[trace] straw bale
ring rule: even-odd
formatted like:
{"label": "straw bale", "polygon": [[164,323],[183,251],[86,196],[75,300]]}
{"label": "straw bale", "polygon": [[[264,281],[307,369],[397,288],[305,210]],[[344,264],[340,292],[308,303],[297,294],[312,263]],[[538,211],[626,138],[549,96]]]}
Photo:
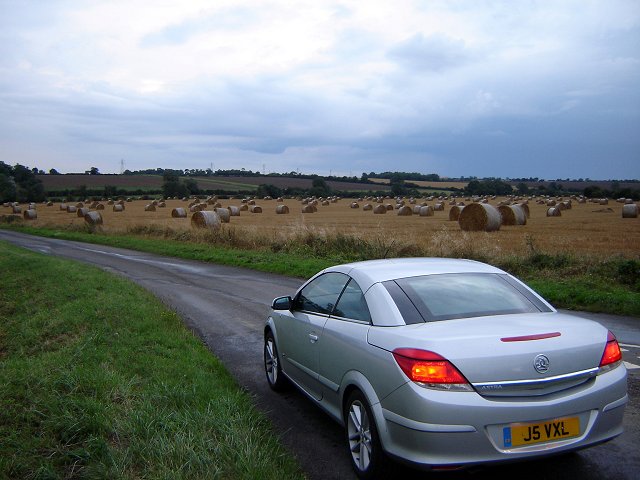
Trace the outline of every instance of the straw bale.
{"label": "straw bale", "polygon": [[276,206],[276,214],[289,214],[289,209],[287,205],[281,204]]}
{"label": "straw bale", "polygon": [[156,211],[156,206],[153,203],[145,205],[144,210],[147,211]]}
{"label": "straw bale", "polygon": [[104,210],[105,208],[104,204],[100,203],[96,205],[95,209],[98,210]]}
{"label": "straw bale", "polygon": [[80,209],[84,207],[84,203],[82,202],[77,202],[75,205],[77,209]]}
{"label": "straw bale", "polygon": [[89,212],[90,210],[90,209],[86,207],[81,207],[83,208],[78,208],[76,214],[77,212],[77,216],[81,218],[84,218],[85,214]]}
{"label": "straw bale", "polygon": [[469,231],[498,231],[501,225],[501,217],[499,211],[491,205],[483,203],[471,203],[463,208],[458,219],[459,224],[462,230]]}
{"label": "straw bale", "polygon": [[435,211],[433,207],[426,205],[428,206],[420,206],[418,212],[419,216],[434,216],[434,211]]}
{"label": "straw bale", "polygon": [[624,204],[622,210],[622,218],[637,218],[638,216],[638,205],[634,204]]}
{"label": "straw bale", "polygon": [[436,203],[433,208],[434,211],[444,211],[444,203],[440,202],[438,203]]}
{"label": "straw bale", "polygon": [[526,218],[530,218],[530,211],[529,207],[527,203],[521,203],[519,204],[518,204],[523,210],[526,216]]}
{"label": "straw bale", "polygon": [[561,216],[561,212],[560,208],[556,207],[552,207],[547,210],[546,215],[548,217]]}
{"label": "straw bale", "polygon": [[240,216],[241,207],[235,206],[228,206],[228,209],[230,213],[230,216]]}
{"label": "straw bale", "polygon": [[363,205],[363,211],[366,211],[373,210],[373,206],[369,203],[365,203],[367,204]]}
{"label": "straw bale", "polygon": [[599,200],[599,204],[602,205],[608,205],[608,200],[607,198],[603,198]]}
{"label": "straw bale", "polygon": [[253,204],[250,203],[249,210],[252,213],[262,213],[262,207],[261,207],[257,205]]}
{"label": "straw bale", "polygon": [[59,210],[62,211],[66,211],[67,209],[67,205],[65,203],[61,203],[59,206]]}
{"label": "straw bale", "polygon": [[175,208],[173,209],[171,214],[173,218],[185,218],[187,217],[187,213],[185,209],[180,207],[179,208]]}
{"label": "straw bale", "polygon": [[12,205],[12,213],[14,214],[18,214],[22,213],[22,207],[18,205]]}
{"label": "straw bale", "polygon": [[220,207],[219,207],[215,209],[215,211],[218,215],[222,223],[229,223],[231,214],[229,209]]}
{"label": "straw bale", "polygon": [[460,214],[460,213],[464,207],[464,206],[453,205],[450,210],[449,213],[449,220],[452,221],[458,221]]}
{"label": "straw bale", "polygon": [[373,210],[374,215],[375,214],[385,214],[387,213],[387,209],[384,205],[380,204],[377,204]]}
{"label": "straw bale", "polygon": [[393,204],[389,203],[387,203],[386,205],[385,203],[385,208],[389,211],[394,209],[394,208]]}
{"label": "straw bale", "polygon": [[301,212],[304,213],[313,213],[317,211],[317,208],[312,204],[302,205]]}
{"label": "straw bale", "polygon": [[526,225],[526,215],[524,209],[518,204],[514,205],[502,205],[497,208],[501,216],[502,225]]}
{"label": "straw bale", "polygon": [[353,202],[350,204],[350,208],[355,209],[359,208],[360,206],[357,202]]}
{"label": "straw bale", "polygon": [[23,218],[26,220],[33,220],[37,219],[37,211],[34,209],[28,209],[23,212]]}
{"label": "straw bale", "polygon": [[68,214],[69,213],[76,213],[77,209],[77,207],[73,205],[68,205],[66,210]]}
{"label": "straw bale", "polygon": [[191,223],[192,227],[198,228],[202,228],[219,229],[221,226],[221,220],[217,212],[212,211],[208,211],[202,210],[194,213],[191,218]]}
{"label": "straw bale", "polygon": [[634,203],[633,199],[630,198],[626,198],[624,202],[626,204],[632,204]]}
{"label": "straw bale", "polygon": [[413,213],[411,207],[410,207],[406,205],[403,205],[398,208],[397,215],[402,216],[411,216]]}
{"label": "straw bale", "polygon": [[87,224],[92,225],[99,225],[103,223],[103,219],[101,214],[99,213],[101,212],[93,211],[89,211],[84,215],[84,219]]}
{"label": "straw bale", "polygon": [[157,206],[160,208],[166,208],[166,202],[164,201],[160,201]]}
{"label": "straw bale", "polygon": [[124,204],[114,204],[113,207],[113,212],[122,212],[126,209],[125,208]]}
{"label": "straw bale", "polygon": [[248,211],[249,208],[247,204],[245,203],[244,203],[239,207],[240,211]]}

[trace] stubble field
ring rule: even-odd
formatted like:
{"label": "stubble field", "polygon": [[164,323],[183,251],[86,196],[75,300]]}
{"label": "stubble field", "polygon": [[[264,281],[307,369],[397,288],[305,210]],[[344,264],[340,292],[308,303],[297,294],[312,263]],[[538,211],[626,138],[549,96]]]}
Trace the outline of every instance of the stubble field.
{"label": "stubble field", "polygon": [[[465,256],[491,259],[511,255],[527,255],[533,251],[551,254],[569,254],[596,259],[616,257],[637,258],[640,253],[640,220],[636,218],[622,218],[622,205],[613,201],[606,205],[573,202],[572,209],[564,210],[561,217],[546,217],[547,206],[536,204],[535,199],[529,201],[530,217],[524,226],[503,226],[496,232],[466,232],[461,230],[457,221],[449,221],[449,206],[446,202],[444,211],[436,211],[432,217],[410,216],[398,216],[396,209],[380,215],[363,209],[364,201],[359,202],[360,208],[350,208],[352,199],[343,199],[325,206],[319,205],[316,213],[301,213],[302,202],[287,198],[284,202],[292,213],[278,215],[275,211],[278,204],[275,200],[255,200],[262,208],[262,214],[243,211],[222,227],[223,233],[255,247],[286,243],[302,233],[322,237],[345,235],[392,247],[394,251],[440,256]],[[172,209],[178,207],[188,209],[188,202],[180,200],[168,200],[165,208],[158,208],[154,211],[144,211],[148,201],[136,200],[126,203],[124,212],[114,212],[111,205],[104,203],[102,232],[109,234],[152,232],[172,232],[173,236],[182,232],[192,231],[189,213],[187,218],[171,218]],[[79,229],[84,228],[84,219],[72,213],[60,210],[59,203],[52,206],[37,205],[37,219],[27,222],[34,226]],[[241,200],[222,200],[222,206],[241,205]],[[488,202],[495,206],[505,198],[498,198]]]}

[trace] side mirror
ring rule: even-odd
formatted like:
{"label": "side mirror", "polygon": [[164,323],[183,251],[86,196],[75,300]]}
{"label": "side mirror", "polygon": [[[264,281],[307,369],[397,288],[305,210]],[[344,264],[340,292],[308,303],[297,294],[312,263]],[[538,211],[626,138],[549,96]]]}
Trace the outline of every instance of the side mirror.
{"label": "side mirror", "polygon": [[289,296],[285,296],[283,297],[278,297],[273,300],[271,308],[274,310],[291,310],[292,306],[292,298]]}

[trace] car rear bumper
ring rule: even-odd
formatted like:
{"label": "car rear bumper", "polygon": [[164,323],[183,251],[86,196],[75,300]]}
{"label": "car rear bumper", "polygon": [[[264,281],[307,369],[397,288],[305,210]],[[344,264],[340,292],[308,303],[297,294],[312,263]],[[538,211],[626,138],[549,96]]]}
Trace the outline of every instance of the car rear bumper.
{"label": "car rear bumper", "polygon": [[[378,422],[383,447],[391,455],[425,468],[450,465],[469,466],[480,464],[531,458],[580,449],[609,440],[622,433],[624,407],[629,399],[626,393],[626,369],[621,367],[593,379],[588,384],[566,391],[533,399],[509,398],[485,398],[473,392],[444,392],[426,389],[409,382],[381,403],[382,422]],[[515,447],[505,445],[504,430],[514,423],[539,422],[567,417],[579,417],[580,431],[577,436],[566,439]]]}

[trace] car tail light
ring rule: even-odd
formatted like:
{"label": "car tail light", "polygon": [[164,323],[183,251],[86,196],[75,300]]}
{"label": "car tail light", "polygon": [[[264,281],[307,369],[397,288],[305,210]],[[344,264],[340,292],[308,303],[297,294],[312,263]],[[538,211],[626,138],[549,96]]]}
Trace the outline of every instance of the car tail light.
{"label": "car tail light", "polygon": [[618,343],[613,333],[609,331],[607,337],[607,341],[600,363],[600,373],[610,370],[616,367],[621,362],[622,358],[622,354]]}
{"label": "car tail light", "polygon": [[444,390],[473,391],[472,387],[466,379],[454,365],[446,359],[438,354],[430,351],[408,348],[401,348],[393,350],[393,356],[401,369],[410,380],[428,388]]}

